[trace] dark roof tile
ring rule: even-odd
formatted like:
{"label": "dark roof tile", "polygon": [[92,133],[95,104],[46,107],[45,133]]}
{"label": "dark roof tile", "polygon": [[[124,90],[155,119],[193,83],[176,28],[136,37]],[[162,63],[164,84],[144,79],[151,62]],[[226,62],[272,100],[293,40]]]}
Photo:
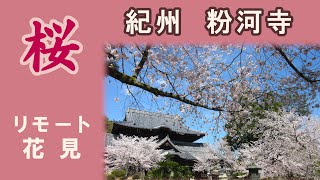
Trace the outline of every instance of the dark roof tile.
{"label": "dark roof tile", "polygon": [[171,130],[172,131],[183,134],[194,134],[203,136],[206,134],[204,133],[199,131],[195,131],[188,128],[183,125],[181,117],[177,116],[151,112],[142,111],[138,110],[130,109],[126,112],[126,116],[124,121],[118,122],[113,122],[120,125],[138,128],[147,129],[152,129],[167,128]]}

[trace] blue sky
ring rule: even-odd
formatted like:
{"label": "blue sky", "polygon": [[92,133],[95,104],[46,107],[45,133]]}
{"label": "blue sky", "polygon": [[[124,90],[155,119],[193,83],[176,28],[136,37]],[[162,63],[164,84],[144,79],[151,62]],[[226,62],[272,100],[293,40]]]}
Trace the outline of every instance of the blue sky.
{"label": "blue sky", "polygon": [[[104,86],[105,90],[104,102],[105,104],[104,108],[104,112],[107,117],[112,120],[116,120],[121,121],[123,120],[125,115],[127,98],[129,98],[129,96],[125,95],[125,91],[124,91],[120,82],[115,80],[114,79],[109,77],[110,78],[105,78],[105,82]],[[216,134],[216,139],[215,137],[214,139],[212,135],[209,135],[197,141],[200,142],[204,142],[210,144],[214,144],[216,140],[217,140],[225,136],[225,133],[221,127],[220,129],[220,133]],[[206,127],[202,128],[196,125],[197,126],[191,126],[193,125],[187,123],[186,125],[192,129],[201,131],[205,132],[210,130]],[[320,116],[320,110],[318,109],[313,109],[313,113],[312,114],[319,116]],[[114,98],[119,98],[119,101],[115,101]],[[150,111],[155,111],[157,110],[151,108]]]}
{"label": "blue sky", "polygon": [[[105,78],[104,86],[105,90],[104,103],[105,103],[104,110],[105,115],[110,119],[120,121],[124,119],[125,113],[128,107],[132,108],[139,109],[132,105],[127,104],[132,101],[131,97],[126,90],[126,86],[124,86],[118,81],[111,78]],[[220,132],[215,134],[211,134],[208,136],[201,139],[200,142],[205,142],[210,144],[214,144],[215,140],[225,136],[225,133],[222,128],[219,127]],[[148,94],[144,94],[136,97],[144,104],[144,110],[153,112],[158,109],[153,106],[149,105],[155,102],[149,102],[149,98],[145,98],[149,95]],[[192,129],[205,132],[210,132],[208,126],[200,127],[200,124],[191,124],[192,121],[186,118],[186,123],[185,125]],[[320,116],[320,109],[313,109],[312,114]],[[163,100],[159,100],[157,104],[164,106]],[[208,116],[212,115],[206,112],[202,116]],[[170,112],[179,112],[179,109],[175,109]],[[119,98],[119,101],[115,101],[116,98]],[[213,135],[216,135],[216,139],[213,138]],[[220,122],[220,127],[223,125]],[[132,90],[134,94],[134,87]],[[319,97],[316,98],[319,99]]]}
{"label": "blue sky", "polygon": [[[104,112],[107,117],[112,120],[121,121],[124,119],[125,113],[127,106],[126,102],[127,104],[128,99],[126,99],[131,97],[127,95],[125,95],[126,93],[120,82],[115,80],[114,79],[109,77],[110,78],[105,78],[105,85],[104,83],[105,93],[104,100],[105,104],[104,108]],[[218,134],[215,134],[217,138],[213,138],[212,134],[209,135],[197,141],[198,142],[203,142],[207,143],[212,144],[218,139],[225,136],[225,132],[221,129],[219,130],[223,131]],[[194,130],[202,131],[203,132],[207,132],[209,131],[209,127],[201,127],[198,125],[194,125],[192,126],[188,120],[187,118],[186,122],[186,126]],[[148,111],[156,111],[156,109],[154,108],[149,108]],[[115,101],[115,98],[119,98],[119,101]],[[135,107],[131,106],[129,107],[133,108]],[[147,103],[149,102],[144,102]]]}

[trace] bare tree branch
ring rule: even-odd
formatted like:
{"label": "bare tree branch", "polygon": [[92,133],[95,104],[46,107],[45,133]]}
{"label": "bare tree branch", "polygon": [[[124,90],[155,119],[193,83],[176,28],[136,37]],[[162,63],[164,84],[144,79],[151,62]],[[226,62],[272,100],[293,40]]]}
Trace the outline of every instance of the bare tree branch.
{"label": "bare tree branch", "polygon": [[212,107],[198,103],[180,96],[179,95],[168,92],[162,91],[157,88],[152,87],[149,85],[139,82],[135,77],[131,77],[125,74],[120,72],[117,70],[113,68],[108,68],[107,76],[108,75],[120,81],[121,82],[126,84],[135,86],[147,91],[155,95],[155,96],[159,96],[171,98],[185,103],[193,106],[200,107],[210,110],[219,111],[226,111],[225,109],[218,107]]}
{"label": "bare tree branch", "polygon": [[273,45],[274,47],[280,54],[292,69],[302,78],[306,81],[312,84],[313,83],[319,82],[320,80],[312,79],[304,75],[304,73],[303,73],[298,69],[295,66],[291,61],[286,54],[281,48],[282,47],[276,46],[278,45]]}
{"label": "bare tree branch", "polygon": [[148,51],[150,48],[150,46],[146,46],[145,50],[143,51],[141,60],[137,66],[136,65],[135,71],[133,77],[136,78],[137,78],[144,65],[145,61],[146,62],[148,58]]}
{"label": "bare tree branch", "polygon": [[137,106],[140,107],[141,103],[139,103],[139,102],[135,96],[130,89],[128,84],[126,84],[127,89],[129,93],[133,98]]}

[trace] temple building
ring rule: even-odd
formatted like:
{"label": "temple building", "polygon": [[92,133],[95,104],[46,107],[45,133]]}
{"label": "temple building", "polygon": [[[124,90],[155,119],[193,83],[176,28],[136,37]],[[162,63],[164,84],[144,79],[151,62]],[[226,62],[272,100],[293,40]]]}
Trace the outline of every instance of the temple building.
{"label": "temple building", "polygon": [[113,122],[112,134],[108,134],[107,140],[106,144],[109,144],[113,137],[122,134],[129,136],[136,136],[145,137],[158,136],[160,144],[159,148],[165,150],[168,154],[172,154],[173,160],[183,165],[193,166],[196,161],[201,158],[203,159],[214,158],[215,155],[212,149],[205,143],[196,143],[195,141],[205,136],[205,133],[189,129],[183,125],[181,117],[177,116],[151,112],[129,109],[126,113],[123,121]]}

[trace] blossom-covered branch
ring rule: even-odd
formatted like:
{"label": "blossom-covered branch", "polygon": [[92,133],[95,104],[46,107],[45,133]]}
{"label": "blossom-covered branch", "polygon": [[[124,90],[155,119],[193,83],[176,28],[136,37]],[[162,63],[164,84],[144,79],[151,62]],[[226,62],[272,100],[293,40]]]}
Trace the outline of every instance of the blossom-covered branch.
{"label": "blossom-covered branch", "polygon": [[155,95],[156,96],[160,96],[165,97],[172,98],[190,105],[204,108],[210,110],[221,111],[225,111],[224,109],[217,107],[209,107],[209,106],[194,102],[190,100],[180,96],[177,94],[167,92],[159,90],[158,88],[151,87],[151,86],[140,82],[135,79],[137,78],[131,77],[112,68],[109,68],[108,73],[108,75],[126,84],[135,86],[147,91]]}
{"label": "blossom-covered branch", "polygon": [[306,81],[310,83],[312,83],[319,82],[320,80],[320,79],[312,79],[306,76],[304,73],[297,69],[297,68],[292,62],[286,54],[282,49],[280,46],[274,45],[273,45],[274,47],[280,54],[283,58],[294,71],[302,78]]}
{"label": "blossom-covered branch", "polygon": [[[316,46],[279,46],[275,47],[266,45],[177,45],[170,46],[156,45],[149,46],[145,45],[128,45],[118,46],[106,45],[106,60],[108,76],[125,85],[129,85],[130,92],[124,95],[136,96],[130,100],[154,103],[161,112],[170,109],[180,110],[179,115],[191,117],[199,122],[201,118],[205,124],[218,119],[226,119],[227,112],[252,112],[257,104],[271,94],[275,101],[281,102],[283,107],[303,106],[307,112],[309,107],[319,107],[319,99],[316,98],[320,91],[319,83],[312,83],[306,80],[317,80],[320,76],[320,48]],[[287,60],[293,59],[296,67],[306,78],[302,78],[284,59],[282,52],[286,54]],[[214,116],[201,116],[209,112]],[[281,47],[281,51],[276,50]]]}
{"label": "blossom-covered branch", "polygon": [[136,172],[143,172],[144,170],[148,170],[155,166],[157,162],[161,161],[164,157],[162,150],[158,149],[159,145],[157,141],[158,141],[156,137],[152,137],[148,138],[142,137],[130,136],[120,135],[120,136],[111,140],[111,145],[107,147],[105,152],[106,154],[106,170],[119,169],[124,169],[128,172],[130,169]]}
{"label": "blossom-covered branch", "polygon": [[269,112],[266,118],[258,120],[259,126],[264,127],[265,130],[262,137],[257,141],[250,145],[243,146],[240,151],[240,155],[246,165],[255,164],[260,167],[261,167],[265,177],[274,177],[278,176],[283,177],[295,177],[314,178],[315,167],[316,163],[320,161],[320,119],[317,117],[309,116],[301,116],[292,111],[288,112],[283,111],[278,113],[274,112]]}

